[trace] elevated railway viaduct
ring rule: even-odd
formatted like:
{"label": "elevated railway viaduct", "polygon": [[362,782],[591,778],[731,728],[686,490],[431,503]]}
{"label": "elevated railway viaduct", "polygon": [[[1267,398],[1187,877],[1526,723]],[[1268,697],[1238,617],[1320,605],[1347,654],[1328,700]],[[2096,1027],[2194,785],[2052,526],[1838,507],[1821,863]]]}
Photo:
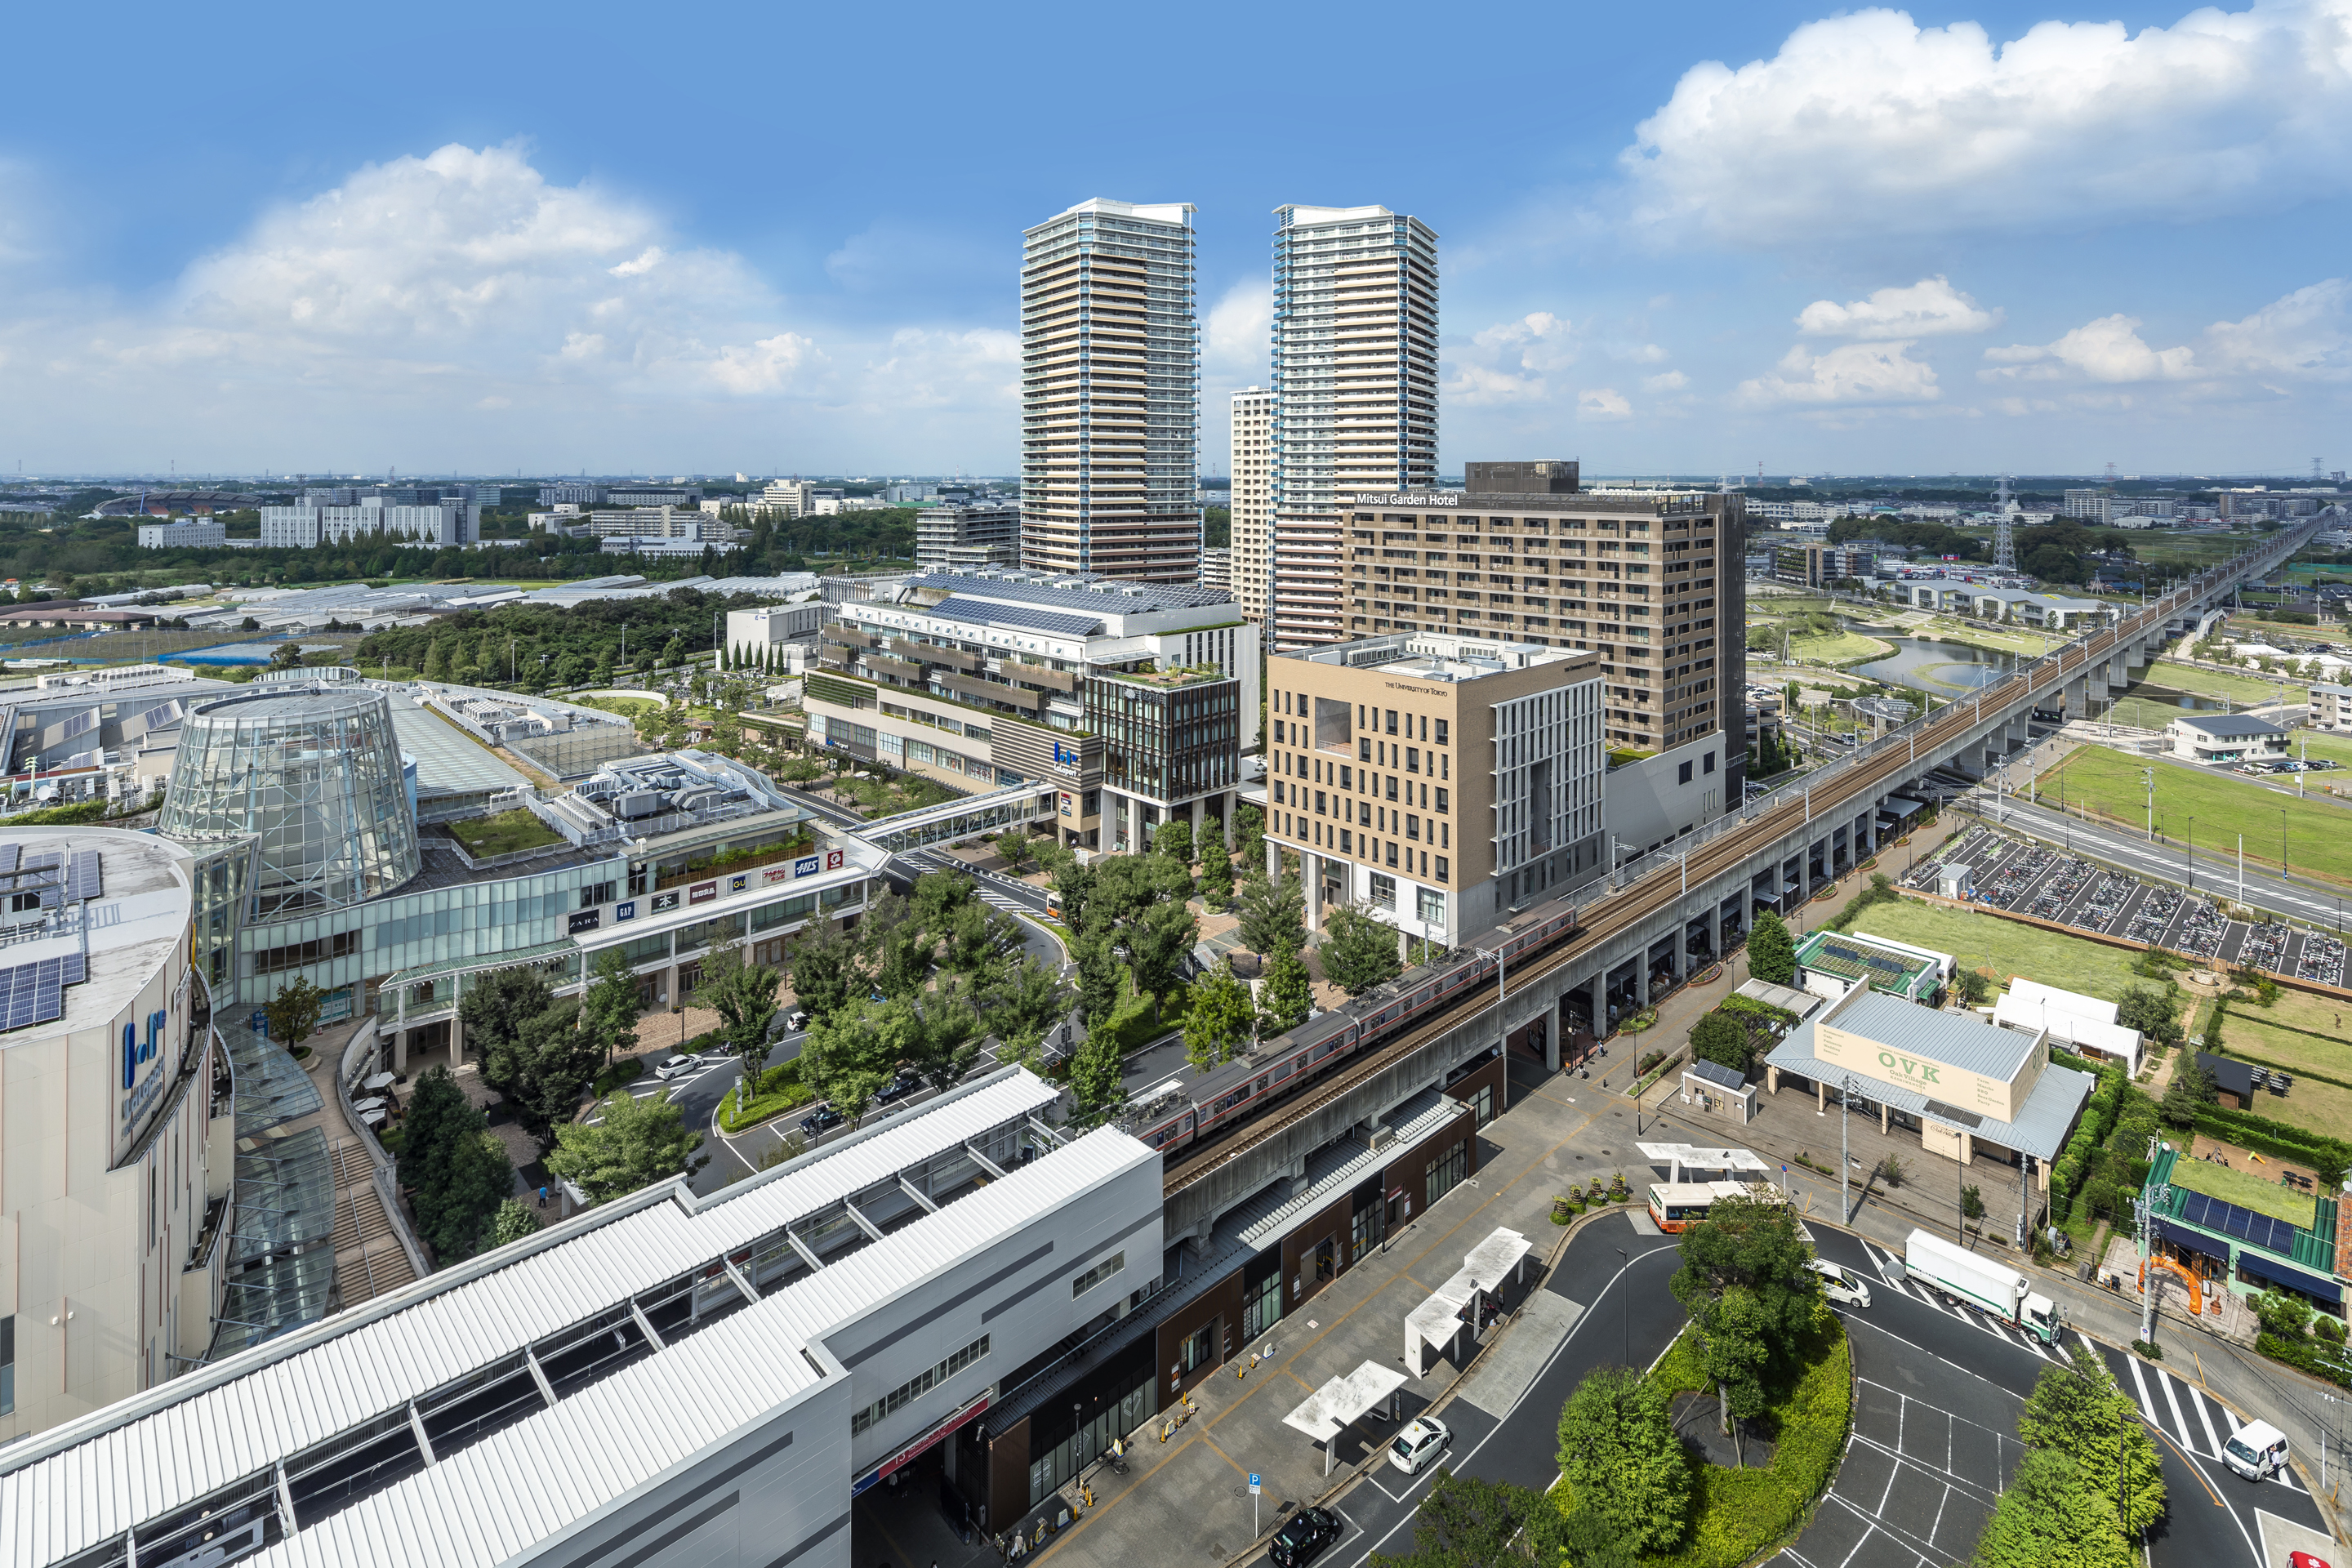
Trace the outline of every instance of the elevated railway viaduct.
{"label": "elevated railway viaduct", "polygon": [[1511,963],[1499,989],[1490,978],[1445,1012],[1370,1051],[1216,1142],[1170,1152],[1165,1174],[1166,1235],[1207,1237],[1218,1216],[1283,1174],[1303,1174],[1308,1155],[1354,1129],[1368,1130],[1383,1111],[1524,1032],[1553,1070],[1560,1067],[1561,1041],[1571,1029],[1647,1006],[1654,984],[1667,989],[1727,949],[1727,934],[1745,930],[1752,906],[1791,908],[1876,849],[1880,811],[1941,767],[1978,776],[2025,739],[2028,718],[2037,712],[2079,717],[2233,592],[2284,563],[2318,531],[2315,521],[2276,535],[2120,619],[2017,668],[1979,692],[1892,732],[1558,900],[1527,908],[1475,945],[1491,947],[1517,924],[1573,903],[1578,927],[1547,951]]}

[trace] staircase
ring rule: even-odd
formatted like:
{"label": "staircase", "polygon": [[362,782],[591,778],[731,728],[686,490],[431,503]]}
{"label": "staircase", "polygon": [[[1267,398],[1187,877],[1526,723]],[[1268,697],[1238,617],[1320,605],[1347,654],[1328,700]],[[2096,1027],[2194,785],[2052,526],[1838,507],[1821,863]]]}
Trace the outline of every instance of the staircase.
{"label": "staircase", "polygon": [[335,1172],[337,1193],[332,1240],[338,1293],[343,1308],[348,1309],[413,1282],[416,1274],[383,1205],[367,1154],[356,1140],[346,1139],[332,1144],[330,1151]]}

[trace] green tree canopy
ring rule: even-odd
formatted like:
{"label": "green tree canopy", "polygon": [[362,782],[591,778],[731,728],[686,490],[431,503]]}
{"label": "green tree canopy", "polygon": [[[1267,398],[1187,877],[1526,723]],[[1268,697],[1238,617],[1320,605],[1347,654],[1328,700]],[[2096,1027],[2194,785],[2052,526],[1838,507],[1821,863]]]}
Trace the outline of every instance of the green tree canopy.
{"label": "green tree canopy", "polygon": [[1222,959],[1214,969],[1192,985],[1183,1032],[1188,1061],[1202,1071],[1230,1058],[1251,1038],[1255,1012],[1248,987],[1233,974],[1230,961]]}
{"label": "green tree canopy", "polygon": [[771,1043],[770,1030],[776,1015],[779,977],[774,970],[748,959],[740,942],[730,937],[714,942],[703,960],[692,997],[698,1004],[717,1013],[721,1020],[718,1032],[722,1047],[740,1064],[741,1075],[738,1082],[738,1104],[745,1103],[764,1068]]}
{"label": "green tree canopy", "polygon": [[323,1005],[323,994],[304,977],[299,975],[293,982],[279,988],[274,997],[263,1005],[271,1038],[289,1051],[301,1045],[316,1028]]}
{"label": "green tree canopy", "polygon": [[557,1145],[543,1161],[549,1172],[575,1184],[593,1203],[602,1203],[684,1173],[703,1136],[687,1128],[680,1110],[659,1092],[640,1098],[616,1091],[600,1104],[596,1121],[567,1123],[557,1130]]}
{"label": "green tree canopy", "polygon": [[1768,910],[1758,914],[1747,945],[1751,976],[1771,984],[1792,985],[1795,974],[1795,949],[1789,930],[1779,915]]}
{"label": "green tree canopy", "polygon": [[857,943],[835,921],[821,919],[809,922],[787,954],[794,994],[799,1007],[808,1013],[812,1021],[830,1017],[854,1000],[864,996],[868,984]]}
{"label": "green tree canopy", "polygon": [[1751,1065],[1753,1052],[1748,1029],[1738,1018],[1717,1008],[1703,1015],[1691,1029],[1690,1039],[1695,1052],[1699,1058],[1745,1074]]}
{"label": "green tree canopy", "polygon": [[1732,1291],[1743,1292],[1738,1324],[1726,1324],[1771,1345],[1775,1366],[1795,1353],[1812,1318],[1818,1298],[1814,1275],[1807,1268],[1813,1253],[1792,1210],[1785,1204],[1756,1202],[1742,1198],[1717,1202],[1705,1220],[1689,1226],[1679,1237],[1680,1266],[1669,1287],[1705,1335],[1715,1323],[1719,1305]]}
{"label": "green tree canopy", "polygon": [[642,1011],[640,987],[619,947],[601,949],[590,967],[588,983],[582,997],[582,1026],[604,1058],[634,1051],[638,1045],[637,1022]]}
{"label": "green tree canopy", "polygon": [[1564,1407],[1558,1428],[1559,1468],[1573,1492],[1579,1511],[1599,1517],[1634,1552],[1648,1554],[1670,1551],[1683,1537],[1691,1480],[1687,1458],[1673,1425],[1664,1394],[1639,1373],[1630,1368],[1604,1367],[1587,1375]]}
{"label": "green tree canopy", "polygon": [[1283,952],[1298,952],[1306,944],[1303,888],[1297,878],[1286,875],[1276,880],[1255,872],[1241,884],[1237,932],[1249,952],[1263,956]]}
{"label": "green tree canopy", "polygon": [[1277,950],[1266,970],[1261,991],[1259,1029],[1262,1039],[1282,1035],[1306,1022],[1312,1009],[1311,980],[1305,963],[1295,950]]}
{"label": "green tree canopy", "polygon": [[492,1229],[491,1245],[499,1247],[538,1232],[542,1228],[542,1223],[534,1208],[521,1198],[509,1197],[501,1203],[495,1214]]}
{"label": "green tree canopy", "polygon": [[1327,910],[1323,941],[1318,949],[1325,975],[1354,997],[1397,976],[1402,971],[1397,930],[1353,903],[1339,903]]}
{"label": "green tree canopy", "polygon": [[447,1138],[436,1183],[417,1192],[413,1201],[421,1235],[442,1267],[469,1257],[491,1241],[493,1223],[500,1205],[512,1195],[516,1173],[503,1143],[487,1129],[481,1113],[467,1107],[471,1113]]}

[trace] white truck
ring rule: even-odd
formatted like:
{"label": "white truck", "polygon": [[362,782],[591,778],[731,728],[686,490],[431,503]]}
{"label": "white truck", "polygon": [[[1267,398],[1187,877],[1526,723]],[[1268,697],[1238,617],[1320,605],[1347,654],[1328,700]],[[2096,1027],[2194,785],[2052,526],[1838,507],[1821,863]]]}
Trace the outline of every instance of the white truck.
{"label": "white truck", "polygon": [[1904,1275],[1926,1284],[1948,1300],[1963,1301],[2048,1344],[2055,1344],[2063,1327],[2062,1311],[2051,1300],[2032,1290],[2030,1280],[2019,1271],[1916,1228],[1907,1238],[1901,1270]]}

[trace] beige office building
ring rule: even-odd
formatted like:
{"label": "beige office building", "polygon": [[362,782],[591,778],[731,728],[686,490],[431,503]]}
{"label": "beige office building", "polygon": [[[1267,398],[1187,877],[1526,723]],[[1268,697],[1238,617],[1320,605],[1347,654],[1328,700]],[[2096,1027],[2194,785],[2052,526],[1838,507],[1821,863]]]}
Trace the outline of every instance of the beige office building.
{"label": "beige office building", "polygon": [[1273,512],[1273,395],[1269,388],[1253,385],[1232,394],[1230,472],[1231,587],[1245,618],[1263,627],[1268,624]]}
{"label": "beige office building", "polygon": [[1435,488],[1438,432],[1438,320],[1436,235],[1418,220],[1377,205],[1343,208],[1278,207],[1274,270],[1272,637],[1276,647],[1290,647],[1341,642],[1350,637],[1346,574],[1346,507],[1359,492],[1425,491]]}
{"label": "beige office building", "polygon": [[1678,771],[1684,749],[1721,752],[1725,776],[1711,816],[1738,804],[1744,777],[1744,514],[1738,495],[1658,490],[1581,491],[1576,462],[1469,462],[1465,490],[1355,494],[1349,510],[1349,629],[1355,636],[1443,631],[1595,652],[1604,689],[1604,740],[1612,752],[1665,758]]}
{"label": "beige office building", "polygon": [[1284,848],[1302,857],[1310,924],[1319,926],[1324,905],[1354,900],[1407,933],[1453,944],[1538,897],[1589,878],[1603,866],[1601,687],[1597,653],[1435,633],[1389,636],[1275,655],[1268,664],[1268,861]]}
{"label": "beige office building", "polygon": [[1046,573],[1189,584],[1198,575],[1202,521],[1197,489],[1198,359],[1192,205],[1140,205],[1094,198],[1025,231],[1022,275],[1023,395],[1021,563]]}
{"label": "beige office building", "polygon": [[229,1076],[194,965],[194,878],[212,871],[211,861],[163,838],[112,829],[15,829],[0,835],[0,885],[7,891],[6,944],[0,960],[0,1444],[46,1429],[161,1384],[210,1346],[235,1218],[227,1210],[235,1152]]}

